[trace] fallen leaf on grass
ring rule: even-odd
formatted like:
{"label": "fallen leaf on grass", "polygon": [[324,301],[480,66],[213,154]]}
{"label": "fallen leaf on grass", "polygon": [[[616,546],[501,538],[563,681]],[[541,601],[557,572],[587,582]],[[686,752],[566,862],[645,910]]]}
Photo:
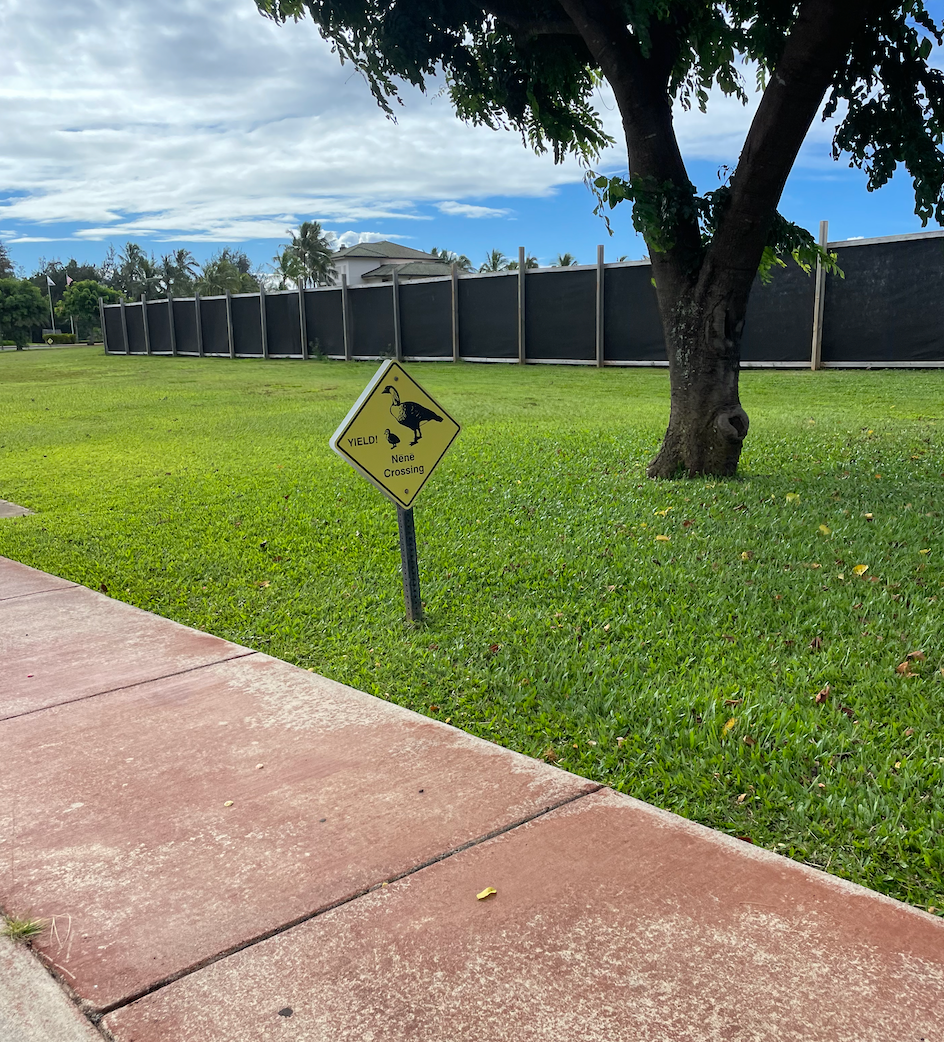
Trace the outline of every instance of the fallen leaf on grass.
{"label": "fallen leaf on grass", "polygon": [[742,560],[748,561],[752,559],[754,555],[752,551],[743,551],[740,556]]}
{"label": "fallen leaf on grass", "polygon": [[723,738],[727,736],[729,732],[733,729],[737,722],[736,718],[733,717],[728,719],[726,723],[722,726],[721,737]]}
{"label": "fallen leaf on grass", "polygon": [[751,747],[756,746],[757,743],[753,737],[749,735],[742,737],[743,744],[744,743]]}
{"label": "fallen leaf on grass", "polygon": [[658,535],[655,537],[656,541],[663,541],[667,542],[672,541],[670,537],[666,535]]}
{"label": "fallen leaf on grass", "polygon": [[262,581],[258,581],[255,585],[260,588],[265,588],[271,585],[269,580],[264,580]]}
{"label": "fallen leaf on grass", "polygon": [[910,670],[911,663],[907,660],[896,666],[895,672],[905,677],[914,677],[918,675]]}
{"label": "fallen leaf on grass", "polygon": [[483,900],[497,893],[496,889],[492,887],[488,887],[476,895],[477,900]]}
{"label": "fallen leaf on grass", "polygon": [[820,636],[815,636],[811,641],[809,645],[810,650],[814,651],[818,650],[822,647],[823,641]]}
{"label": "fallen leaf on grass", "polygon": [[751,837],[744,835],[740,835],[735,837],[741,841],[754,845],[755,841]]}
{"label": "fallen leaf on grass", "polygon": [[926,657],[925,653],[921,650],[917,650],[911,652],[906,655],[906,660],[925,661]]}
{"label": "fallen leaf on grass", "polygon": [[797,502],[800,498],[799,494],[793,493],[787,493],[785,498],[787,502]]}
{"label": "fallen leaf on grass", "polygon": [[831,530],[828,526],[824,524],[819,524],[818,530],[821,534],[826,535],[831,534]]}
{"label": "fallen leaf on grass", "polygon": [[736,802],[741,805],[747,798],[747,793],[742,793],[737,797]]}
{"label": "fallen leaf on grass", "polygon": [[734,706],[741,704],[744,699],[725,699],[724,702],[725,705]]}
{"label": "fallen leaf on grass", "polygon": [[870,567],[866,564],[859,564],[854,566],[852,570],[856,576],[860,576],[864,574],[868,569]]}
{"label": "fallen leaf on grass", "polygon": [[815,704],[824,704],[828,699],[830,695],[830,685],[827,683],[814,697]]}
{"label": "fallen leaf on grass", "polygon": [[555,763],[560,756],[553,747],[548,747],[541,755],[542,759],[549,763]]}
{"label": "fallen leaf on grass", "polygon": [[930,548],[926,548],[928,549],[922,549],[918,552],[924,555],[930,554],[931,551]]}

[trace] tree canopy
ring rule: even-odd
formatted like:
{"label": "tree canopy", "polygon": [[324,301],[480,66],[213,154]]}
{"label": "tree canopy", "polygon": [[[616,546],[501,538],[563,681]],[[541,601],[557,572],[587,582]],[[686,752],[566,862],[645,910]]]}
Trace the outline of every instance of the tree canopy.
{"label": "tree canopy", "polygon": [[75,320],[77,334],[81,337],[92,335],[100,328],[99,297],[106,303],[116,303],[121,297],[117,291],[94,280],[89,279],[74,282],[65,289],[55,308],[56,316],[64,321],[71,317]]}
{"label": "tree canopy", "polygon": [[48,314],[46,301],[39,289],[28,280],[19,280],[11,278],[2,278],[0,282],[0,337],[13,340],[19,350],[29,343],[32,328],[41,324]]}

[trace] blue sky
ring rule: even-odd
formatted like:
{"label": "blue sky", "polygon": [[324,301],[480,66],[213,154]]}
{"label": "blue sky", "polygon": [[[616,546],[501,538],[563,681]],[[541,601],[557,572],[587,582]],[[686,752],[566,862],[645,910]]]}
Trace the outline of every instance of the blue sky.
{"label": "blue sky", "polygon": [[[309,22],[278,27],[258,16],[252,0],[127,0],[118,7],[108,0],[63,5],[60,0],[5,0],[0,9],[0,142],[0,238],[24,274],[33,270],[40,257],[100,261],[109,247],[135,241],[157,255],[184,246],[202,260],[226,244],[247,251],[257,270],[265,270],[291,227],[315,218],[343,244],[384,237],[423,249],[439,246],[468,255],[477,266],[493,247],[513,256],[520,244],[546,265],[565,251],[590,264],[601,242],[609,259],[646,253],[622,207],[610,217],[615,235],[608,237],[576,163],[559,165],[524,148],[516,134],[466,126],[454,118],[446,98],[406,91],[397,123],[384,119],[359,75],[337,61]],[[830,240],[919,232],[908,177],[903,174],[878,193],[867,194],[863,174],[829,158],[830,126],[815,125],[785,190],[781,211],[815,232],[821,219],[830,221]],[[676,125],[692,178],[702,189],[717,185],[720,166],[733,166],[754,109],[714,95],[707,115],[679,112]],[[621,133],[611,95],[601,89],[598,106],[613,137]],[[615,147],[600,159],[600,169],[618,172],[626,159]]]}

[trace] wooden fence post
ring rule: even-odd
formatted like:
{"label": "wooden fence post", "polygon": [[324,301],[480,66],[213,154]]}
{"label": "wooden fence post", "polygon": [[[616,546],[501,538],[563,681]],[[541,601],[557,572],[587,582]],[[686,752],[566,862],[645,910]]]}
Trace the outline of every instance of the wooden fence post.
{"label": "wooden fence post", "polygon": [[169,290],[167,296],[168,320],[172,356],[177,356],[177,350],[174,309],[172,296]]}
{"label": "wooden fence post", "polygon": [[227,331],[229,354],[229,358],[235,358],[235,344],[232,315],[232,303],[230,290],[225,290],[225,299],[227,326]]}
{"label": "wooden fence post", "polygon": [[99,296],[99,311],[104,351],[108,354],[108,346],[103,298]]}
{"label": "wooden fence post", "polygon": [[519,247],[518,254],[518,364],[525,364],[526,360],[525,286],[525,274],[526,252],[524,247]]}
{"label": "wooden fence post", "polygon": [[145,293],[141,294],[142,319],[145,343],[145,353],[149,356],[152,352],[149,331],[149,323],[147,309],[147,298]]}
{"label": "wooden fence post", "polygon": [[[822,345],[823,323],[825,296],[826,272],[818,258],[816,265],[811,360],[811,368],[814,372],[822,367]],[[827,245],[828,233],[828,221],[821,221],[819,229],[819,245],[824,251]]]}
{"label": "wooden fence post", "polygon": [[399,285],[398,269],[394,268],[392,275],[392,290],[393,312],[394,338],[394,351],[397,361],[403,361],[403,355],[401,335],[400,314]]}
{"label": "wooden fence post", "polygon": [[604,247],[601,243],[597,248],[596,277],[595,343],[596,349],[596,367],[603,367],[605,359],[604,292]]}
{"label": "wooden fence post", "polygon": [[352,361],[352,349],[350,333],[349,310],[347,277],[346,274],[341,274],[341,283],[342,319],[342,325],[344,349],[345,361]]}
{"label": "wooden fence post", "polygon": [[130,343],[128,333],[126,309],[124,297],[121,295],[120,302],[120,310],[125,354],[130,354]]}
{"label": "wooden fence post", "polygon": [[302,360],[307,360],[309,356],[308,349],[307,326],[307,321],[305,307],[305,292],[303,284],[299,281],[298,289],[301,351]]}
{"label": "wooden fence post", "polygon": [[260,323],[262,344],[263,358],[266,359],[269,357],[269,352],[267,332],[267,321],[265,295],[264,286],[260,281]]}
{"label": "wooden fence post", "polygon": [[453,263],[451,269],[451,285],[452,289],[451,302],[452,334],[452,359],[455,364],[460,361],[459,345],[459,315],[458,292],[458,267],[456,263]]}
{"label": "wooden fence post", "polygon": [[195,321],[198,356],[204,357],[204,346],[202,328],[202,323],[200,301],[200,295],[198,291],[195,291],[194,298]]}

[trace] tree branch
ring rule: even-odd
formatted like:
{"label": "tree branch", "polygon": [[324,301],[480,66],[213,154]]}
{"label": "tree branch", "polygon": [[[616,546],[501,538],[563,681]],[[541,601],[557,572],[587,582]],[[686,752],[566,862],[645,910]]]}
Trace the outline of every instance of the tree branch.
{"label": "tree branch", "polygon": [[522,17],[519,6],[500,0],[486,0],[481,7],[498,21],[508,26],[517,36],[525,38],[547,35],[579,35],[578,30],[571,19],[565,16],[558,19],[534,19]]}
{"label": "tree branch", "polygon": [[767,239],[770,223],[797,155],[835,75],[847,55],[853,36],[869,15],[873,0],[803,0],[794,26],[786,40],[782,55],[767,85],[745,141],[732,182],[730,204],[721,219],[701,275],[701,284],[707,284],[718,268],[757,268]]}

